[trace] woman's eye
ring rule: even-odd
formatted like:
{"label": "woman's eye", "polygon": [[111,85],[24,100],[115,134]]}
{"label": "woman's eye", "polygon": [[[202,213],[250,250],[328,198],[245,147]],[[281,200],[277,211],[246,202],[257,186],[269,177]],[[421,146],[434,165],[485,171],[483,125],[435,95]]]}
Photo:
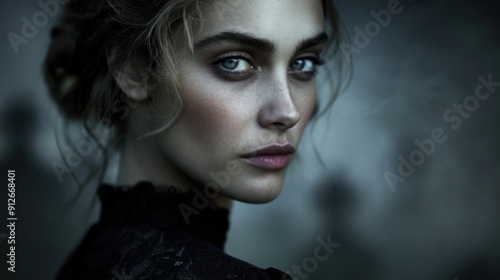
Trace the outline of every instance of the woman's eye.
{"label": "woman's eye", "polygon": [[304,57],[294,60],[289,66],[289,70],[294,76],[300,80],[307,81],[311,80],[315,76],[317,72],[317,67],[325,62],[318,57]]}
{"label": "woman's eye", "polygon": [[309,72],[307,73],[313,72],[316,70],[315,63],[312,59],[307,59],[303,58],[305,59],[298,59],[292,62],[290,66],[290,70],[292,71],[301,72]]}
{"label": "woman's eye", "polygon": [[228,58],[219,62],[218,65],[220,67],[224,70],[234,72],[239,72],[249,70],[251,67],[250,63],[244,59],[240,58]]}

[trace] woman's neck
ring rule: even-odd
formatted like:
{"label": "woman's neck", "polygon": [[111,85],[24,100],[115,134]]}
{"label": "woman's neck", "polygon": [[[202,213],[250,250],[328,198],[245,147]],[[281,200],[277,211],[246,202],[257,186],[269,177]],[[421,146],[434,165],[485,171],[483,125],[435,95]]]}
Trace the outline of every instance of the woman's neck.
{"label": "woman's neck", "polygon": [[[138,144],[132,135],[126,139],[121,151],[118,173],[116,181],[117,185],[134,185],[141,181],[149,181],[159,188],[167,186],[172,186],[184,192],[190,191],[195,186],[200,185],[175,166],[169,162],[158,152],[158,148],[153,141],[147,138],[142,140]],[[212,207],[230,209],[232,205],[232,200],[226,197],[220,196],[210,199]]]}

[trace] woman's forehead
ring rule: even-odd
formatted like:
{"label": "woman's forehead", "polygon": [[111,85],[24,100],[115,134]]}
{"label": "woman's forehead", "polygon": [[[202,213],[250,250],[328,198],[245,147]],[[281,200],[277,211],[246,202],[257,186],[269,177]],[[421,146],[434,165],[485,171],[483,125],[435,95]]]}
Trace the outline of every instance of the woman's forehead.
{"label": "woman's forehead", "polygon": [[321,33],[324,31],[324,16],[321,0],[214,0],[212,1],[206,1],[202,8],[203,26],[194,36],[194,42],[199,41],[222,32],[236,32],[246,34],[250,34],[255,37],[269,40],[274,42],[285,44],[293,44]]}

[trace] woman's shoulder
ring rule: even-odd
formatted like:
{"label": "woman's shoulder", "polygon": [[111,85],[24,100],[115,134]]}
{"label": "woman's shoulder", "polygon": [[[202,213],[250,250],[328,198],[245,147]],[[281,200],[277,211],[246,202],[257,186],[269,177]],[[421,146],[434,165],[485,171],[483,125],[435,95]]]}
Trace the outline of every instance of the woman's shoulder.
{"label": "woman's shoulder", "polygon": [[[164,231],[149,227],[112,229],[102,229],[100,225],[96,225],[90,231],[77,250],[64,266],[57,279],[188,279],[192,280],[205,279],[292,279],[275,268],[261,269],[243,261],[228,255],[219,248],[205,241],[200,239],[183,229]],[[102,236],[103,231],[117,236]]]}
{"label": "woman's shoulder", "polygon": [[207,242],[199,239],[185,232],[177,231],[166,233],[152,230],[145,232],[133,237],[134,241],[128,242],[122,247],[120,256],[107,274],[118,279],[188,279],[192,280],[203,279],[287,279],[284,274],[274,269],[264,270],[224,253],[223,250]]}

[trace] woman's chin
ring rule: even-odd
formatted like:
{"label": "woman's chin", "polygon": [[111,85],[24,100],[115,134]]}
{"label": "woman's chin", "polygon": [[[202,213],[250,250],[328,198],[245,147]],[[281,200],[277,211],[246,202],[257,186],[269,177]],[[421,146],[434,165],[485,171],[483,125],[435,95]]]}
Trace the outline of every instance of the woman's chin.
{"label": "woman's chin", "polygon": [[238,186],[236,191],[228,191],[227,196],[235,200],[247,203],[260,204],[267,203],[272,201],[278,197],[281,191],[282,187],[282,183],[278,184],[256,185]]}

